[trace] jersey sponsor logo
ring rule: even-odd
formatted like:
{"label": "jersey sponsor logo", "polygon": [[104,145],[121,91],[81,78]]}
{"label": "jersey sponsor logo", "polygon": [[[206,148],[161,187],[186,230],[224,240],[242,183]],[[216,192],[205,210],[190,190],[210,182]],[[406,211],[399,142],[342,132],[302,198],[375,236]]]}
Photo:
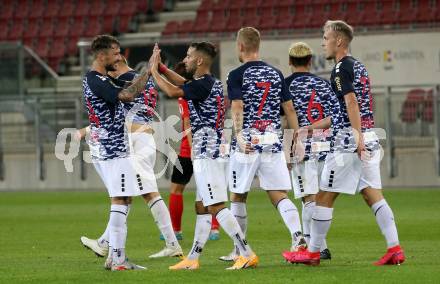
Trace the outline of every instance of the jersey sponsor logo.
{"label": "jersey sponsor logo", "polygon": [[342,91],[342,88],[341,81],[340,77],[335,77],[335,81],[336,85],[338,91]]}

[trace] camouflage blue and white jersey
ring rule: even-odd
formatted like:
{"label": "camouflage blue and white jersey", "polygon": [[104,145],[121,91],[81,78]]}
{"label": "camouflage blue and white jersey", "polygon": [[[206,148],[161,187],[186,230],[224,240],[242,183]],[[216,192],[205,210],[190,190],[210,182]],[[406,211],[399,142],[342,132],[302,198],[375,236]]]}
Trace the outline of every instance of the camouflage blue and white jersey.
{"label": "camouflage blue and white jersey", "polygon": [[106,160],[125,157],[128,156],[127,140],[125,128],[125,118],[123,106],[118,100],[118,93],[123,89],[113,82],[111,78],[96,71],[91,70],[87,72],[83,80],[83,93],[85,105],[88,113],[90,126],[90,138],[88,142],[90,149],[92,160]]}
{"label": "camouflage blue and white jersey", "polygon": [[[154,119],[155,114],[155,110],[157,103],[158,93],[155,88],[154,81],[151,76],[146,83],[145,89],[142,94],[136,97],[133,102],[129,102],[123,103],[124,108],[126,112],[128,116],[131,109],[133,111],[130,115],[131,122],[139,124],[150,124]],[[129,86],[132,82],[138,75],[137,71],[131,70],[114,79],[116,84],[125,88]]]}
{"label": "camouflage blue and white jersey", "polygon": [[[331,85],[338,98],[340,103],[343,122],[346,130],[351,127],[344,99],[344,96],[350,93],[355,93],[359,105],[362,133],[372,132],[372,128],[374,127],[373,106],[370,81],[368,76],[368,72],[363,64],[351,56],[345,56],[336,65],[332,71],[331,76]],[[345,135],[339,134],[335,143],[335,146],[342,150],[356,150],[356,147],[353,136],[351,131],[344,131]],[[380,146],[377,139],[369,137],[365,139],[366,148],[370,150],[375,150]]]}
{"label": "camouflage blue and white jersey", "polygon": [[[280,109],[281,103],[290,100],[290,96],[287,89],[282,73],[277,69],[261,61],[252,61],[244,64],[229,73],[227,81],[228,96],[230,100],[243,100],[243,137],[249,142],[251,142],[254,149],[259,152],[271,152],[276,153],[282,151],[282,137],[280,113]],[[234,138],[232,142],[232,150],[236,150],[236,139]],[[274,137],[274,139],[266,139],[266,137]],[[262,144],[260,140],[266,141]]]}
{"label": "camouflage blue and white jersey", "polygon": [[223,88],[221,81],[209,74],[206,74],[201,77],[185,83],[182,87],[184,94],[184,98],[188,103],[190,114],[190,120],[192,135],[192,145],[193,157],[196,159],[203,159],[207,158],[214,159],[221,157],[222,158],[227,156],[227,151],[221,150],[223,140],[224,142],[223,132],[225,116],[225,112]]}
{"label": "camouflage blue and white jersey", "polygon": [[293,104],[298,118],[299,126],[304,127],[312,124],[326,117],[331,117],[332,130],[316,130],[311,138],[304,137],[305,151],[305,155],[304,160],[316,159],[323,161],[327,155],[327,151],[312,150],[312,145],[318,145],[326,142],[330,144],[332,141],[332,133],[336,130],[342,128],[339,102],[328,81],[308,72],[297,72],[286,78],[286,84],[292,97]]}

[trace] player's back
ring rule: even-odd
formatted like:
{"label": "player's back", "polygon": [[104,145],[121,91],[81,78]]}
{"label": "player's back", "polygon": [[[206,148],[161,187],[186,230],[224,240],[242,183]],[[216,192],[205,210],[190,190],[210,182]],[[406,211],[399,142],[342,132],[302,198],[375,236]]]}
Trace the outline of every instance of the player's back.
{"label": "player's back", "polygon": [[[300,127],[304,127],[312,124],[326,117],[331,117],[333,131],[343,127],[339,122],[341,118],[339,102],[331,87],[330,83],[324,79],[309,72],[296,72],[286,78],[286,84],[290,93],[297,116]],[[306,145],[306,155],[305,160],[315,157],[322,161],[325,158],[326,154],[325,152],[311,154],[310,149],[312,142],[316,142],[331,141],[330,132],[326,131],[317,131],[312,138],[308,138],[304,137]]]}
{"label": "player's back", "polygon": [[[230,100],[234,100],[238,99],[243,101],[243,128],[245,136],[249,138],[253,134],[269,131],[278,133],[281,139],[281,128],[280,109],[281,103],[290,99],[284,80],[282,73],[277,69],[262,61],[251,61],[244,64],[229,73],[227,82],[228,84],[228,95]],[[275,148],[271,151],[276,152],[281,150],[281,145],[277,141]]]}
{"label": "player's back", "polygon": [[[333,89],[337,93],[341,103],[342,110],[345,114],[345,103],[343,100],[343,96],[347,92],[351,91],[355,93],[357,101],[358,101],[361,118],[362,131],[364,131],[374,127],[374,121],[372,105],[372,98],[370,80],[366,68],[362,63],[351,56],[346,56],[338,62],[332,72],[331,79]],[[344,120],[348,121],[348,115],[346,115]]]}
{"label": "player's back", "polygon": [[244,120],[243,124],[243,128],[254,128],[262,130],[271,125],[276,129],[280,127],[280,110],[281,98],[284,86],[284,78],[280,71],[262,61],[252,61],[244,64],[230,73],[228,79],[228,89],[229,97],[233,99],[235,90],[231,92],[229,87],[234,88],[235,86],[231,87],[234,81],[239,82],[239,86],[242,98],[244,106],[243,113]]}

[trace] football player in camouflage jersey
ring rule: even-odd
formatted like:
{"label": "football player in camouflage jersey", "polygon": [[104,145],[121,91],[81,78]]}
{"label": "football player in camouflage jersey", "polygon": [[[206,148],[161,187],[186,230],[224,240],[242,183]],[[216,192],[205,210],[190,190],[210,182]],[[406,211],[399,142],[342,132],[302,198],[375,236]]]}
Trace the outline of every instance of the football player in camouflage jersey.
{"label": "football player in camouflage jersey", "polygon": [[333,215],[333,205],[339,193],[354,194],[360,191],[369,207],[370,206],[382,233],[386,240],[388,249],[386,254],[374,265],[399,264],[405,261],[404,253],[399,243],[397,230],[392,210],[384,198],[381,191],[380,168],[380,146],[376,135],[372,128],[374,124],[370,81],[365,66],[350,55],[349,50],[350,43],[353,38],[353,28],[343,21],[327,21],[324,27],[323,45],[327,59],[334,59],[336,63],[331,75],[331,81],[332,87],[340,102],[342,119],[345,129],[339,131],[334,142],[332,152],[327,156],[321,178],[320,191],[316,198],[316,206],[312,217],[310,249],[301,252],[290,254],[286,257],[290,262],[318,265],[320,260],[319,250],[323,240],[328,233]]}
{"label": "football player in camouflage jersey", "polygon": [[[260,60],[259,54],[260,40],[260,32],[253,27],[246,27],[239,30],[237,36],[237,46],[239,61],[243,64],[229,73],[227,80],[228,97],[231,101],[231,105],[235,136],[232,142],[232,148],[228,176],[231,195],[231,210],[245,233],[247,228],[247,217],[246,202],[248,193],[255,175],[259,178],[261,188],[265,190],[274,207],[278,210],[291,236],[291,250],[297,250],[307,245],[303,237],[298,210],[294,204],[287,196],[287,191],[291,189],[290,177],[285,156],[282,150],[282,136],[280,110],[282,106],[286,115],[289,128],[298,130],[298,123],[295,111],[282,74],[278,69]],[[235,259],[238,252],[236,247],[228,256],[220,257],[220,260],[229,261]]]}
{"label": "football player in camouflage jersey", "polygon": [[101,35],[94,38],[91,47],[94,58],[91,69],[83,78],[83,93],[87,111],[89,116],[90,130],[89,148],[94,166],[104,183],[111,199],[111,203],[108,236],[109,234],[109,245],[112,249],[112,258],[110,267],[112,271],[138,269],[146,269],[127,260],[125,253],[125,245],[127,233],[127,228],[126,224],[130,197],[141,195],[137,181],[136,172],[129,158],[128,142],[125,129],[125,115],[122,103],[133,101],[144,89],[149,76],[149,68],[146,68],[130,86],[124,89],[117,85],[106,75],[110,71],[115,71],[114,66],[121,59],[119,42],[113,37],[106,35]]}
{"label": "football player in camouflage jersey", "polygon": [[[302,217],[303,233],[308,245],[310,238],[310,226],[312,219],[312,214],[315,207],[315,196],[319,190],[319,184],[325,158],[330,150],[331,134],[330,130],[317,129],[311,133],[311,137],[308,137],[308,132],[307,128],[311,125],[320,121],[330,118],[334,127],[341,124],[337,121],[341,119],[339,102],[328,81],[311,73],[310,72],[312,61],[312,50],[306,43],[298,42],[291,46],[289,50],[289,64],[292,69],[293,74],[286,78],[286,84],[292,97],[292,99],[298,118],[299,126],[306,131],[300,131],[299,138],[305,146],[305,151],[303,160],[292,164],[291,175],[295,198],[301,198],[303,203]],[[321,249],[321,259],[332,259],[324,239]]]}
{"label": "football player in camouflage jersey", "polygon": [[[217,54],[215,46],[208,42],[198,42],[190,45],[184,60],[187,72],[193,75],[193,80],[187,82],[184,78],[160,64],[160,50],[155,50],[155,57],[152,66],[152,75],[160,89],[170,97],[182,97],[187,100],[190,112],[190,120],[192,135],[192,150],[194,174],[197,186],[196,208],[197,218],[193,245],[187,257],[179,263],[170,267],[171,270],[194,269],[199,269],[199,256],[209,236],[211,225],[211,214],[215,215],[221,227],[231,238],[240,250],[241,257],[237,259],[233,266],[227,269],[244,269],[257,266],[258,258],[249,246],[237,221],[225,204],[227,200],[227,179],[226,170],[228,159],[228,154],[224,149],[224,142],[223,131],[225,116],[224,98],[222,83],[211,75],[211,66]],[[159,71],[166,77],[162,77]]]}
{"label": "football player in camouflage jersey", "polygon": [[[156,223],[164,238],[166,245],[164,249],[157,253],[150,256],[150,258],[154,258],[170,256],[181,256],[183,253],[172,228],[171,218],[168,210],[158,191],[154,171],[154,166],[156,155],[156,148],[153,137],[153,131],[149,124],[153,121],[157,98],[157,92],[154,87],[154,82],[150,76],[141,95],[136,97],[133,102],[127,102],[123,103],[128,131],[131,162],[137,172],[136,176],[139,189],[142,196],[151,211]],[[106,264],[107,268],[111,267],[112,260],[111,249],[109,254],[109,237],[108,235],[110,223],[109,222],[106,229],[99,239],[90,239],[84,236],[81,237],[81,241],[84,246],[92,250],[96,255],[101,256],[107,255],[107,259]],[[121,87],[128,87],[139,74],[129,67],[125,58],[122,55],[122,60],[115,64],[115,71],[108,72],[108,74],[115,84]],[[128,206],[127,215],[130,211],[131,199],[130,197]]]}

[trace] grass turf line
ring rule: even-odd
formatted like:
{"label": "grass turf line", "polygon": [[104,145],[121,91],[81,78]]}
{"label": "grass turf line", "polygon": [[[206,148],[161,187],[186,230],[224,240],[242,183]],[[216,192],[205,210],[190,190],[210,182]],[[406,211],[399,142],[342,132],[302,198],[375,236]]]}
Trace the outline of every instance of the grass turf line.
{"label": "grass turf line", "polygon": [[[394,212],[398,227],[400,240],[406,252],[407,262],[400,266],[375,267],[370,264],[385,253],[385,243],[376,223],[373,215],[360,196],[342,196],[337,200],[333,223],[327,241],[333,255],[333,261],[323,261],[321,267],[309,267],[284,263],[280,253],[290,247],[290,237],[278,213],[269,202],[265,193],[257,190],[250,193],[248,200],[249,229],[247,239],[260,258],[259,268],[245,271],[223,271],[231,264],[218,261],[216,257],[230,253],[232,242],[223,231],[219,241],[208,241],[200,260],[201,266],[200,271],[168,271],[168,266],[175,264],[178,259],[172,258],[149,260],[147,256],[160,250],[164,244],[158,239],[159,233],[154,223],[150,212],[140,198],[135,198],[128,222],[127,254],[133,262],[148,267],[147,271],[134,271],[114,273],[103,270],[104,259],[95,257],[92,252],[83,248],[78,240],[82,234],[95,239],[104,231],[108,218],[108,199],[105,192],[61,192],[55,193],[35,192],[17,193],[9,192],[0,194],[1,253],[0,262],[0,283],[172,283],[176,282],[185,283],[284,283],[288,282],[303,283],[436,283],[440,282],[438,248],[440,234],[438,202],[440,198],[440,190],[391,190],[384,193]],[[194,192],[186,192],[183,225],[184,239],[181,244],[186,254],[191,247],[195,220],[193,208]],[[163,193],[164,200],[168,200],[168,195]],[[301,205],[294,201],[300,210]]]}

